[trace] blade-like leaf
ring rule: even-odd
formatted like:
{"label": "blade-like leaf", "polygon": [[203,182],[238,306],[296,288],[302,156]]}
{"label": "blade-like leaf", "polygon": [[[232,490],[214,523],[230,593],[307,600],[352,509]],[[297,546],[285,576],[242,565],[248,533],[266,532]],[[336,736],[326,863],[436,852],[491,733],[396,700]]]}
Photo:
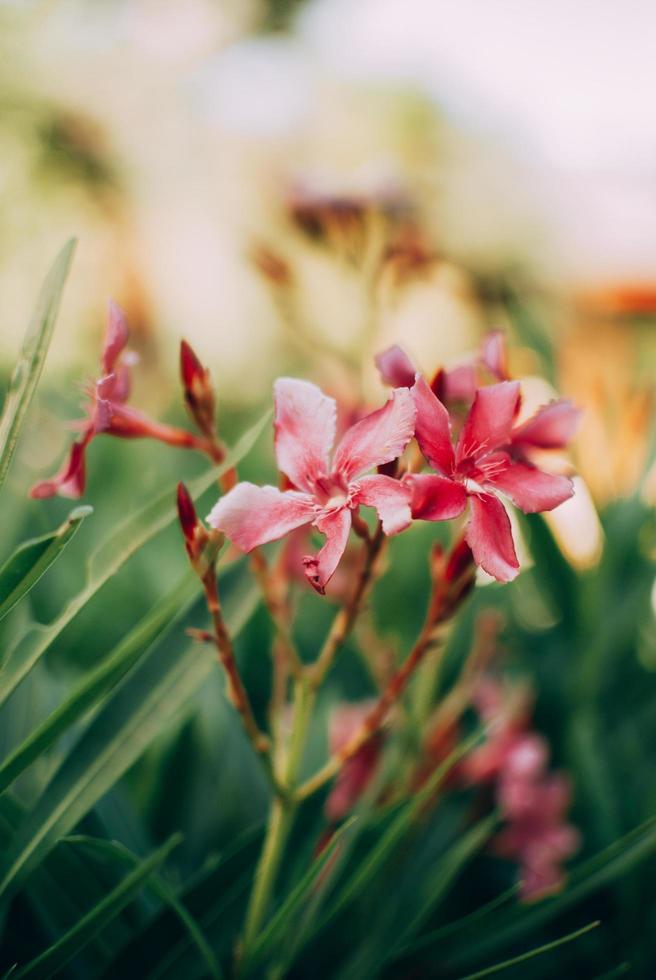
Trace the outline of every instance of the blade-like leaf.
{"label": "blade-like leaf", "polygon": [[489,839],[497,822],[496,816],[492,815],[474,826],[458,839],[439,862],[432,877],[432,886],[427,894],[422,897],[421,907],[401,932],[389,946],[385,954],[384,961],[395,958],[402,951],[403,947],[421,928],[426,920],[449,890],[454,881],[467,863],[485,844]]}
{"label": "blade-like leaf", "polygon": [[[257,859],[262,845],[263,827],[259,825],[245,831],[207,868],[180,894],[180,898],[203,930],[204,935],[210,937],[215,953],[219,955],[232,952],[232,945],[243,918],[242,905],[246,899]],[[193,946],[187,932],[183,932],[169,908],[163,908],[119,953],[107,972],[106,977],[126,976],[131,973],[154,980],[172,979],[187,975]]]}
{"label": "blade-like leaf", "polygon": [[[173,522],[176,516],[174,507],[175,487],[172,487],[158,498],[127,519],[100,544],[89,560],[86,585],[68,604],[61,614],[50,624],[34,628],[10,653],[0,672],[0,707],[65,628],[113,575],[144,545]],[[244,434],[220,466],[189,482],[189,489],[193,497],[198,497],[212,486],[218,476],[232,468],[250,451],[270,417],[269,412]]]}
{"label": "blade-like leaf", "polygon": [[39,725],[0,765],[0,792],[4,791],[28,766],[44,752],[69,728],[116,686],[135,664],[153,645],[161,640],[173,626],[189,609],[198,591],[197,581],[189,572],[122,640],[112,652],[97,666],[88,672],[66,700]]}
{"label": "blade-like leaf", "polygon": [[559,947],[577,939],[601,925],[600,921],[594,921],[583,927],[558,939],[534,948],[522,954],[463,977],[462,980],[481,980],[485,977],[501,972],[541,955],[550,952]]}
{"label": "blade-like leaf", "polygon": [[[198,644],[181,652],[175,643],[165,650],[153,649],[123,681],[68,754],[9,845],[0,866],[0,895],[16,887],[26,874],[40,862],[62,836],[68,833],[139,757],[161,730],[174,722],[177,714],[215,668],[216,657]],[[239,586],[226,595],[226,620],[233,636],[237,634],[257,606],[259,595],[257,588],[249,578],[249,587],[245,590]]]}
{"label": "blade-like leaf", "polygon": [[57,257],[45,280],[38,298],[37,304],[25,337],[21,353],[13,373],[0,422],[0,488],[4,484],[19,437],[22,425],[27,413],[42,371],[59,307],[64,284],[69,270],[76,242],[73,238],[66,244]]}
{"label": "blade-like leaf", "polygon": [[34,586],[51,565],[57,559],[78,529],[83,519],[92,513],[92,508],[88,506],[80,506],[73,510],[64,524],[54,531],[40,537],[23,542],[0,569],[0,621],[4,618],[13,608]]}
{"label": "blade-like leaf", "polygon": [[[495,951],[519,940],[525,934],[543,926],[589,895],[614,883],[656,850],[656,819],[646,822],[571,872],[568,886],[561,894],[536,906],[517,907],[498,914],[491,913],[485,920],[479,918],[473,931],[454,929],[449,939],[448,952],[442,935],[435,933],[434,938],[440,941],[440,949],[445,962],[457,969],[472,961],[479,962]],[[431,937],[426,937],[427,945]]]}
{"label": "blade-like leaf", "polygon": [[[208,969],[210,976],[215,980],[219,980],[222,975],[219,965],[214,954],[197,922],[169,886],[160,876],[154,874],[146,884],[162,901],[172,909],[188,934],[191,942],[196,946]],[[139,859],[127,848],[117,842],[103,840],[82,835],[64,838],[67,844],[89,849],[118,862],[135,868],[139,863]]]}
{"label": "blade-like leaf", "polygon": [[181,841],[181,835],[173,835],[163,846],[142,862],[131,872],[99,903],[59,940],[31,962],[14,974],[15,978],[30,978],[30,980],[45,980],[54,975],[94,938],[138,893],[148,880],[164,862],[171,852]]}
{"label": "blade-like leaf", "polygon": [[331,859],[340,839],[353,823],[350,819],[333,836],[321,854],[314,859],[298,883],[291,890],[265,928],[258,936],[251,949],[245,952],[241,968],[245,975],[252,971],[263,960],[268,962],[290,929],[290,924],[310,895],[319,876]]}

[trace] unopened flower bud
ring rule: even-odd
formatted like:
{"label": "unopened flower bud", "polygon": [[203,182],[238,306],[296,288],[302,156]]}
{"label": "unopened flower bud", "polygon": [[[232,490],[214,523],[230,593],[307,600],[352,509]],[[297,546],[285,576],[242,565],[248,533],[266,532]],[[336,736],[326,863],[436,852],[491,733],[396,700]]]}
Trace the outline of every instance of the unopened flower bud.
{"label": "unopened flower bud", "polygon": [[204,550],[209,540],[208,534],[203,525],[198,519],[193,501],[185,485],[180,481],[177,490],[177,505],[179,522],[182,530],[186,549],[193,568],[198,569],[200,560]]}
{"label": "unopened flower bud", "polygon": [[189,344],[183,339],[180,348],[180,368],[185,400],[190,413],[201,432],[209,438],[213,438],[215,431],[215,400],[213,388],[208,370],[203,366]]}

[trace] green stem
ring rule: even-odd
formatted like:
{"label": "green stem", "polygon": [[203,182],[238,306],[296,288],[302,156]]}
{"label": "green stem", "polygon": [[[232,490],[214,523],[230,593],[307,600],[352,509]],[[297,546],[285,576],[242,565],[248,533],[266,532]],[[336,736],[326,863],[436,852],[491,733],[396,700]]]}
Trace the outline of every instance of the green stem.
{"label": "green stem", "polygon": [[[242,952],[246,953],[257,937],[268,909],[283,855],[285,846],[298,803],[288,795],[275,797],[272,803],[264,845],[259,860],[245,921]],[[284,776],[284,785],[287,790],[293,785],[301,762],[307,728],[315,696],[305,679],[297,679],[295,686],[295,717]]]}

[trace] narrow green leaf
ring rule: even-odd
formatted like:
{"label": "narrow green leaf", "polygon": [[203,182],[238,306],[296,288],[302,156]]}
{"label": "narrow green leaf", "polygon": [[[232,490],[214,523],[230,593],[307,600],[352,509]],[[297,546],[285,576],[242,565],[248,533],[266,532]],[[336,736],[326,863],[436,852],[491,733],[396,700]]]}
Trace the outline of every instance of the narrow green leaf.
{"label": "narrow green leaf", "polygon": [[[172,909],[201,955],[213,980],[220,980],[222,973],[216,958],[201,929],[196,921],[166,882],[158,874],[154,874],[146,884],[160,899]],[[139,865],[139,859],[127,848],[117,842],[104,840],[83,835],[64,837],[66,843],[72,846],[78,845],[133,867]]]}
{"label": "narrow green leaf", "polygon": [[[217,859],[186,886],[180,897],[201,927],[205,935],[211,938],[214,951],[218,956],[230,952],[243,918],[243,909],[263,840],[263,825],[257,825],[241,833]],[[188,933],[181,931],[169,908],[163,908],[160,913],[147,923],[119,953],[108,972],[117,977],[133,974],[151,980],[176,979],[189,973],[187,968],[193,948]]]}
{"label": "narrow green leaf", "polygon": [[113,651],[99,664],[85,675],[67,699],[40,724],[0,765],[0,792],[4,791],[30,764],[55,743],[57,739],[116,686],[142,656],[164,637],[173,626],[189,609],[198,592],[198,582],[189,572],[121,641]]}
{"label": "narrow green leaf", "polygon": [[652,818],[573,870],[570,875],[568,887],[559,895],[533,906],[517,906],[497,915],[491,914],[482,927],[480,920],[471,934],[464,930],[454,929],[450,937],[448,953],[442,944],[443,960],[455,968],[473,961],[479,961],[496,950],[519,940],[525,934],[545,925],[582,900],[602,888],[610,886],[656,850],[656,819]]}
{"label": "narrow green leaf", "polygon": [[142,862],[115,888],[70,930],[63,937],[15,974],[15,978],[30,978],[30,980],[46,980],[54,975],[92,940],[138,893],[147,881],[164,862],[172,851],[181,842],[182,836],[178,834],[172,836],[163,846]]}
{"label": "narrow green leaf", "polygon": [[93,509],[88,506],[81,506],[74,509],[64,523],[56,530],[37,538],[31,539],[22,543],[0,569],[0,621],[4,618],[23,597],[29,592],[58,557],[75,534],[83,519],[91,514]]}
{"label": "narrow green leaf", "polygon": [[345,907],[356,898],[371,881],[412,826],[422,809],[440,786],[453,767],[481,738],[480,731],[464,741],[440,764],[427,782],[401,810],[363,861],[354,871],[318,928],[324,928]]}
{"label": "narrow green leaf", "polygon": [[308,898],[318,878],[330,860],[341,838],[353,824],[353,817],[338,830],[320,855],[314,859],[298,883],[291,890],[249,951],[245,955],[241,968],[246,975],[265,959],[268,963],[290,928],[290,923]]}
{"label": "narrow green leaf", "polygon": [[517,956],[468,975],[460,980],[477,980],[504,971],[536,957],[552,951],[585,935],[600,926],[600,921],[595,921],[569,934],[551,942],[542,945]]}
{"label": "narrow green leaf", "polygon": [[[103,586],[136,552],[175,520],[175,487],[173,486],[158,498],[128,518],[101,543],[89,560],[86,585],[71,599],[63,611],[51,624],[35,627],[11,652],[0,670],[0,706],[3,704],[66,627]],[[269,419],[268,413],[243,435],[222,464],[189,483],[189,491],[195,499],[208,490],[221,474],[236,466],[254,445]]]}
{"label": "narrow green leaf", "polygon": [[[216,667],[216,656],[198,644],[181,652],[174,643],[166,649],[154,648],[122,682],[62,762],[5,852],[0,868],[0,895],[15,888],[34,867],[38,865],[62,836],[68,833],[139,757],[161,730],[175,721],[177,715]],[[257,587],[250,579],[246,591],[239,582],[225,597],[226,620],[232,635],[236,636],[260,601]]]}
{"label": "narrow green leaf", "polygon": [[29,326],[24,341],[20,356],[11,379],[0,422],[0,488],[4,484],[19,437],[22,426],[37,386],[42,371],[59,307],[64,285],[70,266],[76,242],[72,238],[59,253],[44,282]]}
{"label": "narrow green leaf", "polygon": [[467,863],[484,845],[489,839],[497,822],[496,816],[492,815],[477,824],[459,838],[441,859],[435,868],[434,874],[431,879],[432,886],[427,894],[423,896],[421,907],[401,933],[389,947],[389,955],[385,956],[383,961],[394,959],[403,953],[404,946],[420,929],[442,899],[446,895],[460,872]]}

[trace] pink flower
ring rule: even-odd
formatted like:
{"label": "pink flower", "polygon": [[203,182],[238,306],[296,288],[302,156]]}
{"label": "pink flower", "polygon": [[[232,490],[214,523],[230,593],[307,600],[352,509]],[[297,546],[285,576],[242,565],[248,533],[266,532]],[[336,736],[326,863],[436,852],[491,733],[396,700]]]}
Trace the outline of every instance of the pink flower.
{"label": "pink flower", "polygon": [[[491,380],[498,381],[510,380],[507,364],[507,355],[505,337],[503,331],[492,331],[482,339],[480,352],[450,369],[439,369],[431,382],[431,389],[444,404],[451,407],[453,403],[470,405],[475,396],[477,388]],[[407,355],[398,345],[394,345],[374,357],[383,382],[393,387],[413,387],[417,370]]]}
{"label": "pink flower", "polygon": [[83,494],[85,486],[85,455],[87,446],[97,435],[106,434],[122,438],[151,438],[173,445],[205,451],[205,441],[181,429],[155,422],[127,405],[131,386],[130,369],[135,360],[134,355],[127,351],[128,331],[124,313],[116,303],[110,300],[106,333],[101,356],[102,376],[86,388],[89,400],[86,419],[76,424],[82,435],[72,444],[68,458],[56,476],[33,485],[29,495],[35,498],[45,498],[58,494],[65,497],[78,498]]}
{"label": "pink flower", "polygon": [[564,821],[571,801],[571,786],[565,773],[547,773],[548,750],[545,743],[537,735],[527,734],[509,752],[497,786],[497,800],[507,825],[496,837],[494,844],[496,854],[518,861],[520,867],[521,895],[524,900],[534,900],[559,890],[565,881],[562,863],[577,851],[580,841],[578,831]]}
{"label": "pink flower", "polygon": [[517,862],[520,868],[521,895],[524,900],[533,900],[559,890],[565,881],[562,863],[579,848],[579,833],[565,821],[571,798],[571,787],[566,774],[548,772],[549,747],[545,739],[530,729],[530,711],[526,691],[519,688],[504,690],[496,679],[488,676],[482,678],[475,695],[475,702],[479,715],[489,728],[487,741],[463,761],[461,772],[469,784],[493,783],[498,807],[506,824],[493,841],[495,853]]}
{"label": "pink flower", "polygon": [[[335,822],[339,821],[351,811],[367,788],[376,772],[380,758],[384,737],[379,733],[370,739],[349,759],[345,762],[326,801],[325,810],[329,819]],[[374,705],[375,701],[365,701],[353,704],[344,703],[337,706],[331,716],[329,726],[329,745],[332,756],[339,753],[359,729]]]}
{"label": "pink flower", "polygon": [[281,491],[274,487],[242,482],[219,500],[208,517],[209,523],[247,553],[260,545],[280,538],[299,527],[311,524],[326,537],[326,542],[317,555],[302,558],[306,577],[318,592],[323,593],[344,552],[351,526],[351,514],[362,504],[376,509],[385,533],[391,535],[403,531],[411,522],[410,491],[400,481],[381,474],[363,476],[368,470],[397,458],[404,451],[414,432],[415,410],[409,390],[397,389],[384,407],[355,422],[343,435],[330,462],[329,458],[336,431],[336,404],[315,385],[301,380],[281,378],[274,385],[275,415],[275,449],[278,466],[294,489]]}
{"label": "pink flower", "polygon": [[511,581],[519,569],[508,514],[496,494],[501,493],[527,514],[553,509],[573,494],[573,485],[569,478],[544,472],[529,463],[528,454],[533,447],[554,448],[569,439],[578,414],[567,402],[556,402],[541,408],[526,424],[513,428],[520,404],[520,383],[505,381],[478,389],[454,450],[449,413],[422,376],[418,375],[411,392],[417,409],[416,438],[425,457],[439,475],[408,475],[403,479],[412,489],[412,517],[431,521],[451,519],[461,515],[469,499],[471,514],[465,537],[477,564],[499,581]]}

